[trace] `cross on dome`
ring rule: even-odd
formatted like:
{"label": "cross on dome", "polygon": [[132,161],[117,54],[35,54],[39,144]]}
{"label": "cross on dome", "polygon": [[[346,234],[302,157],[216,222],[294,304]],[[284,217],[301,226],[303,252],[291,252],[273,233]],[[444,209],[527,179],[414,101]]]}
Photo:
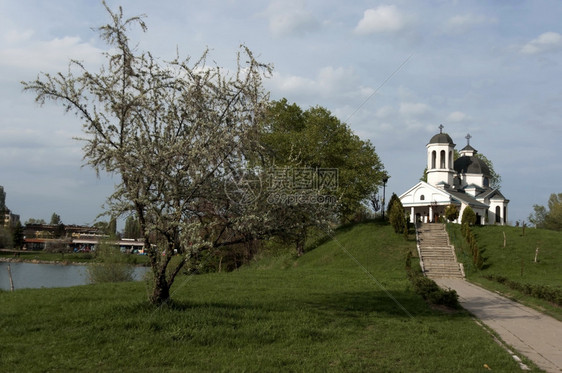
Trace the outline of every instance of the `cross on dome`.
{"label": "cross on dome", "polygon": [[469,134],[468,133],[465,137],[467,140],[467,145],[470,145],[470,139],[473,137]]}
{"label": "cross on dome", "polygon": [[442,134],[442,131],[444,127],[441,123],[439,127],[438,127],[440,130],[440,134]]}

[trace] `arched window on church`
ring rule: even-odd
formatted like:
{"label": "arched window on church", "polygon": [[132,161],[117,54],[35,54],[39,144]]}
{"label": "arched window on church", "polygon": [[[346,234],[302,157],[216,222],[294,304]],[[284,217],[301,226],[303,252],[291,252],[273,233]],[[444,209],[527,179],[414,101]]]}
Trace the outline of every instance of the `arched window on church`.
{"label": "arched window on church", "polygon": [[504,224],[507,223],[507,208],[505,205],[503,208],[503,222]]}
{"label": "arched window on church", "polygon": [[453,169],[453,153],[451,150],[449,153],[449,169]]}
{"label": "arched window on church", "polygon": [[489,179],[488,177],[484,177],[483,182],[483,186],[485,187],[489,187]]}
{"label": "arched window on church", "polygon": [[440,153],[440,167],[441,169],[445,169],[446,158],[446,153],[443,149]]}
{"label": "arched window on church", "polygon": [[436,168],[436,151],[433,151],[432,154],[431,168],[434,169]]}
{"label": "arched window on church", "polygon": [[420,198],[421,201],[424,201],[425,200],[425,196],[423,195],[421,195]]}
{"label": "arched window on church", "polygon": [[496,223],[501,223],[501,218],[500,213],[501,215],[501,210],[500,206],[496,206],[495,212],[496,216]]}

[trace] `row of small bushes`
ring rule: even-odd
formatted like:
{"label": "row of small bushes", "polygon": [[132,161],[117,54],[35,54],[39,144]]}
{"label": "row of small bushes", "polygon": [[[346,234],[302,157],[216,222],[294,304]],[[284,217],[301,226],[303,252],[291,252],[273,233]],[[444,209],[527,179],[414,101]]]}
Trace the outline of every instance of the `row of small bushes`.
{"label": "row of small bushes", "polygon": [[452,308],[459,308],[458,295],[455,290],[445,290],[441,288],[431,279],[425,276],[418,270],[414,270],[411,265],[412,252],[408,252],[406,260],[406,269],[408,277],[414,288],[417,294],[421,295],[423,299],[431,304],[438,305],[443,305]]}
{"label": "row of small bushes", "polygon": [[472,261],[475,268],[480,269],[483,267],[484,261],[479,248],[476,241],[476,238],[471,228],[476,222],[476,215],[472,209],[468,205],[464,210],[461,222],[461,234],[468,244],[470,252],[472,256]]}
{"label": "row of small bushes", "polygon": [[546,285],[540,285],[525,283],[521,283],[511,280],[504,276],[491,274],[483,276],[483,277],[489,280],[497,282],[522,293],[536,298],[545,300],[562,307],[562,289],[553,288]]}

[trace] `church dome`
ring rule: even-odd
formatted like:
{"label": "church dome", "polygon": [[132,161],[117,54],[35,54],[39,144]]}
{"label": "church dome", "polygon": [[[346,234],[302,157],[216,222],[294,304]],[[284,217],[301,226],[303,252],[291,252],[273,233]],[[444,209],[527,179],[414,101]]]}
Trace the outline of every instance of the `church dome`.
{"label": "church dome", "polygon": [[434,135],[431,139],[429,143],[432,144],[450,144],[454,146],[455,145],[453,142],[453,141],[449,135],[445,133],[441,133]]}
{"label": "church dome", "polygon": [[479,158],[475,156],[463,156],[454,161],[454,170],[459,173],[478,174],[482,174],[488,176],[491,174],[489,168],[485,162]]}

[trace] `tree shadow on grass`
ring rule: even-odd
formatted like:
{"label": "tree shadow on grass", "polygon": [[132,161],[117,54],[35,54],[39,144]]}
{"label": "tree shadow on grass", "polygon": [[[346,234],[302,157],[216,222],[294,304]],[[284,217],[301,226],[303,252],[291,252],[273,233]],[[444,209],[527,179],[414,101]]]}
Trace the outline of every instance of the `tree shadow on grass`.
{"label": "tree shadow on grass", "polygon": [[[438,317],[444,313],[428,305],[422,298],[413,292],[405,291],[393,291],[389,292],[379,291],[366,291],[364,292],[348,292],[327,294],[316,298],[307,303],[309,306],[313,307],[322,312],[328,312],[343,317],[348,317],[359,316],[367,314],[379,315],[384,317],[403,318],[405,319],[412,318],[433,316]],[[462,317],[471,317],[467,312],[460,310],[461,311],[445,312],[449,315],[454,315]]]}
{"label": "tree shadow on grass", "polygon": [[359,320],[365,320],[366,316],[400,319],[420,319],[430,317],[471,317],[465,310],[440,310],[427,304],[418,294],[407,291],[365,291],[324,293],[310,294],[306,299],[297,295],[293,298],[264,300],[260,299],[246,303],[238,303],[226,301],[200,302],[175,299],[164,305],[158,306],[151,305],[146,300],[114,307],[112,311],[123,314],[150,315],[155,315],[160,312],[171,312],[180,314],[200,311],[218,322],[222,319],[227,325],[231,319],[252,317],[263,318],[268,318],[275,314],[283,314],[290,317],[293,312],[297,314],[310,312],[321,316],[327,319],[337,319],[343,321],[355,322]]}
{"label": "tree shadow on grass", "polygon": [[167,302],[160,305],[154,305],[147,301],[141,301],[115,306],[112,311],[129,314],[140,313],[153,313],[161,311],[170,311],[183,312],[201,308],[209,308],[230,310],[245,309],[256,306],[249,306],[236,304],[225,302],[193,302],[185,300],[171,299]]}
{"label": "tree shadow on grass", "polygon": [[376,219],[368,219],[363,221],[357,222],[351,222],[341,225],[335,229],[335,232],[340,233],[347,232],[357,227],[365,225],[380,226],[385,226],[390,224],[385,220],[383,220],[378,218]]}
{"label": "tree shadow on grass", "polygon": [[480,270],[484,270],[488,269],[491,265],[489,261],[489,257],[484,255],[485,254],[487,250],[486,246],[482,246],[484,247],[480,247],[480,253],[482,260],[483,263],[480,269]]}

